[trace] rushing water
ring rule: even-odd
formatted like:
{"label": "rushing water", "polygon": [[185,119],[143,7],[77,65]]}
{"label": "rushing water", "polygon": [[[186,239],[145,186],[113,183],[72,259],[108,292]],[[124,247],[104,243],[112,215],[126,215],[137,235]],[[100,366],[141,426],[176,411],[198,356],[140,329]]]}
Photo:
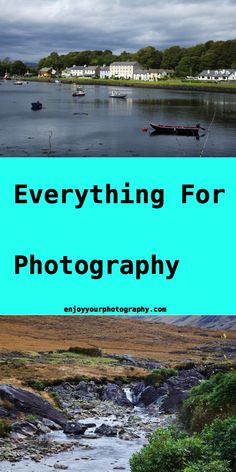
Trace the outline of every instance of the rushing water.
{"label": "rushing water", "polygon": [[[73,85],[66,84],[42,83],[33,82],[19,86],[14,85],[13,81],[1,82],[0,89],[0,155],[5,156],[105,156],[200,156],[204,149],[203,156],[236,156],[236,94],[173,91],[156,89],[134,88],[121,89],[128,95],[125,100],[108,98],[112,87],[91,85],[85,86],[86,97],[72,98]],[[141,130],[149,127],[150,122],[191,125],[198,123],[208,131],[198,140],[193,137],[183,137],[154,135]],[[38,111],[31,111],[31,102],[41,100],[44,109]]]}
{"label": "rushing water", "polygon": [[[30,459],[21,460],[15,464],[7,461],[0,462],[0,472],[26,472],[46,472],[56,464],[61,463],[68,467],[69,471],[73,471],[90,472],[94,471],[99,472],[111,472],[115,469],[130,472],[129,460],[134,453],[141,449],[147,442],[146,434],[144,430],[137,428],[133,425],[133,430],[137,432],[137,437],[130,439],[121,439],[118,437],[98,437],[93,431],[102,424],[113,426],[121,426],[129,424],[130,415],[128,413],[123,417],[119,417],[112,415],[101,417],[90,417],[80,422],[84,423],[93,423],[97,426],[87,430],[85,435],[78,440],[78,445],[69,451],[46,457],[38,463],[35,462]],[[141,408],[135,408],[134,413],[138,415],[142,420],[144,424],[148,424],[153,423],[153,431],[157,427],[173,423],[175,415],[166,415],[152,416],[149,411]],[[52,440],[60,443],[75,442],[75,436],[67,436],[61,431],[55,431],[45,435],[45,439]]]}

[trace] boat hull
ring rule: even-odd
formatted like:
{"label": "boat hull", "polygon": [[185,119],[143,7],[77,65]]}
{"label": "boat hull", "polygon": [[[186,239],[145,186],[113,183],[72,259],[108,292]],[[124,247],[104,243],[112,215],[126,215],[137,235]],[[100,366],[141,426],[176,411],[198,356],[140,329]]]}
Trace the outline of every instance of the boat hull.
{"label": "boat hull", "polygon": [[75,92],[71,95],[74,97],[84,97],[85,95],[85,93],[83,92]]}
{"label": "boat hull", "polygon": [[110,98],[121,99],[125,99],[126,97],[126,95],[110,95]]}
{"label": "boat hull", "polygon": [[35,102],[31,104],[31,110],[37,111],[35,110],[41,110],[42,108],[42,104],[38,102]]}
{"label": "boat hull", "polygon": [[157,133],[162,134],[171,134],[175,135],[192,136],[198,136],[200,127],[198,126],[192,126],[194,127],[188,126],[183,126],[175,125],[177,126],[171,125],[162,125],[151,123],[150,124],[150,125]]}

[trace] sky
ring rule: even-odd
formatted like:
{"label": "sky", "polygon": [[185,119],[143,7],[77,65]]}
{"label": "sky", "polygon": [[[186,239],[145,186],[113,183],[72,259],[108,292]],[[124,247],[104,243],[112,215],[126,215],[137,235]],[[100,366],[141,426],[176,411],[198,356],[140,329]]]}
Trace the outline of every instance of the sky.
{"label": "sky", "polygon": [[8,56],[12,60],[20,59],[27,62],[37,61],[51,52],[56,50],[59,54],[87,49],[111,49],[115,54],[124,51],[135,51],[142,47],[150,45],[162,50],[176,44],[185,47],[210,40],[236,39],[236,0],[107,0],[0,0],[0,60]]}

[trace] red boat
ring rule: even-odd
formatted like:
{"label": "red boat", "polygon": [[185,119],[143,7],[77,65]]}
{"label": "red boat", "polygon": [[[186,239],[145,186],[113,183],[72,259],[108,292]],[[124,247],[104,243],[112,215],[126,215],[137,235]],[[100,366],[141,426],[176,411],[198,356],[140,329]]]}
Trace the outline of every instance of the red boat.
{"label": "red boat", "polygon": [[150,125],[157,133],[164,134],[172,134],[181,135],[194,136],[198,136],[199,134],[199,130],[202,129],[199,124],[192,126],[171,125],[166,125],[156,124],[150,123]]}
{"label": "red boat", "polygon": [[72,96],[75,97],[80,97],[85,96],[85,92],[83,91],[77,91],[73,93]]}

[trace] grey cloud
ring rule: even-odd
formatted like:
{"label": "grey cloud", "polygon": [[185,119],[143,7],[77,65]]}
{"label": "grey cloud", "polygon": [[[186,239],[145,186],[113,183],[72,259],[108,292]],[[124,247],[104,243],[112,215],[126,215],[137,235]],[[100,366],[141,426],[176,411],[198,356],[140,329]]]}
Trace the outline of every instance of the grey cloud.
{"label": "grey cloud", "polygon": [[126,49],[131,51],[150,44],[162,49],[171,45],[176,44],[187,46],[213,39],[231,39],[236,37],[235,30],[236,4],[235,0],[170,0],[164,4],[163,0],[148,0],[148,4],[142,0],[115,0],[111,2],[107,0],[59,0],[22,0],[18,3],[13,0],[0,0],[0,9],[1,13],[0,24],[0,57],[22,58],[24,60],[36,60],[54,50],[63,53],[73,50],[90,49],[102,49],[109,48],[116,52]]}

